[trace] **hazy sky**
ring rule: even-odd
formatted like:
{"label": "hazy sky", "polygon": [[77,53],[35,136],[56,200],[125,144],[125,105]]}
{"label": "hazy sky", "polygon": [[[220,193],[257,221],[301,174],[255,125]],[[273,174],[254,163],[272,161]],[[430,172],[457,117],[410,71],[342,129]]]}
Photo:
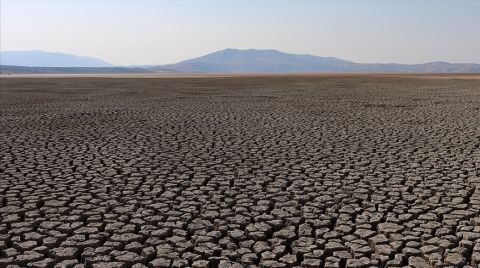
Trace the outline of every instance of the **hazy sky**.
{"label": "hazy sky", "polygon": [[167,1],[139,0],[135,1],[121,0],[66,0],[62,1],[30,0],[1,0],[0,50],[34,50],[56,51],[100,58],[117,65],[174,63],[181,60],[199,56],[225,48],[252,48],[263,49],[270,48],[293,53],[305,53],[323,56],[331,56],[361,62],[380,62],[419,63],[431,61],[466,62],[480,63],[480,0],[434,0],[430,1],[412,0],[397,1],[391,0],[279,1],[237,1],[229,0],[207,1],[197,0],[187,1],[173,0]]}

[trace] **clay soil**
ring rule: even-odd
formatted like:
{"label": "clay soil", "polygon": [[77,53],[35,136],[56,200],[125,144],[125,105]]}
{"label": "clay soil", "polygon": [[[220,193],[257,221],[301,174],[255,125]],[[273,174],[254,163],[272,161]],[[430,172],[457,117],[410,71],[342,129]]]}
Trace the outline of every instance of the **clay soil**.
{"label": "clay soil", "polygon": [[374,75],[256,75],[219,77],[128,77],[2,77],[0,83],[0,267],[327,267],[480,267],[480,81],[476,76]]}

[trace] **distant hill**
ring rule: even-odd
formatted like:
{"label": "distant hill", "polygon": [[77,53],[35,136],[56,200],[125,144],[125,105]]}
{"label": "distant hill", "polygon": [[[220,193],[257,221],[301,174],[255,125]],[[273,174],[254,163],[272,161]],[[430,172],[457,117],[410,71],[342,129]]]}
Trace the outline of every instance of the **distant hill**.
{"label": "distant hill", "polygon": [[91,57],[79,56],[55,52],[48,52],[37,50],[31,51],[8,51],[0,52],[0,65],[30,66],[33,67],[112,67],[113,65],[103,60]]}
{"label": "distant hill", "polygon": [[350,61],[343,60],[331,57],[321,57],[309,55],[291,54],[280,52],[276,50],[262,50],[250,49],[246,50],[230,49],[225,49],[200,57],[179,62],[179,63],[153,67],[149,68],[153,70],[157,68],[169,68],[183,71],[194,72],[287,72],[310,72],[313,70],[321,72],[324,71],[340,71],[354,63]]}
{"label": "distant hill", "polygon": [[420,64],[363,64],[331,57],[322,57],[304,54],[291,54],[282,52],[275,50],[262,50],[250,49],[246,50],[230,49],[225,49],[200,57],[179,62],[175,64],[161,65],[147,68],[154,71],[154,70],[165,68],[188,72],[256,72],[291,73],[314,72],[419,72],[442,73],[480,73],[480,64],[452,64],[444,62],[435,62]]}
{"label": "distant hill", "polygon": [[43,74],[47,74],[51,73],[60,74],[102,74],[125,73],[151,73],[152,71],[139,68],[113,67],[38,67],[18,66],[0,65],[0,73],[7,74]]}

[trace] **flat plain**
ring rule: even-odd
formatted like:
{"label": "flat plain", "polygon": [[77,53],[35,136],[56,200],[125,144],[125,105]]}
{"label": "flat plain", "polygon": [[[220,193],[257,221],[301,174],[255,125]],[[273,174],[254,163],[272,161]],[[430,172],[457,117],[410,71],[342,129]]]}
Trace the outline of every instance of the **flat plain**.
{"label": "flat plain", "polygon": [[369,267],[480,267],[480,80],[466,77],[375,76],[266,76],[130,78],[113,77],[1,78],[0,84],[0,267]]}

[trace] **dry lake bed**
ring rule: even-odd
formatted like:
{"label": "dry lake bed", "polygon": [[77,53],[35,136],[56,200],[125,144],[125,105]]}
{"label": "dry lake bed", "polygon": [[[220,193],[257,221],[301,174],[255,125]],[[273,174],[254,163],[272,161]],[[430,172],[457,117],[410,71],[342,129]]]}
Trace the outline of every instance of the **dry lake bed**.
{"label": "dry lake bed", "polygon": [[0,83],[0,267],[367,267],[480,267],[480,80],[471,77],[375,76],[264,76],[203,77],[48,77],[2,77]]}

